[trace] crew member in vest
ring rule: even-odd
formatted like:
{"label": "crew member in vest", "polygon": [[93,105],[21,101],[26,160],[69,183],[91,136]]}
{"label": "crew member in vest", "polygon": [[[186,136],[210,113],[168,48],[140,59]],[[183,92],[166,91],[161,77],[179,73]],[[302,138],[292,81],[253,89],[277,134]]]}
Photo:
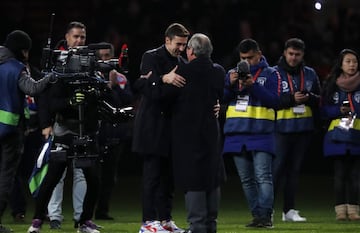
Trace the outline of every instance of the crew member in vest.
{"label": "crew member in vest", "polygon": [[334,183],[336,220],[342,221],[345,220],[360,220],[359,211],[359,195],[360,147],[360,123],[358,119],[360,112],[360,76],[359,57],[358,53],[350,49],[343,49],[340,53],[337,61],[331,71],[323,88],[321,111],[322,116],[330,121],[328,128],[328,132],[325,134],[323,148],[324,156],[333,160],[334,168]]}
{"label": "crew member in vest", "polygon": [[[274,197],[272,175],[272,164],[274,153],[274,141],[275,109],[279,106],[280,83],[280,77],[277,71],[269,66],[259,47],[258,43],[252,39],[244,39],[239,43],[238,50],[242,66],[238,64],[238,69],[233,69],[228,72],[225,81],[225,101],[229,104],[226,113],[226,120],[224,126],[224,153],[232,155],[239,175],[242,183],[243,190],[253,217],[252,221],[245,226],[249,227],[256,227],[269,228],[273,227],[271,217],[273,210],[273,201]],[[245,67],[247,63],[244,60],[248,61],[249,67]]]}
{"label": "crew member in vest", "polygon": [[299,211],[295,209],[295,196],[297,191],[298,179],[302,163],[306,153],[309,148],[314,129],[314,113],[316,113],[319,105],[320,87],[319,79],[314,69],[304,65],[304,60],[305,44],[300,38],[291,38],[285,42],[283,54],[280,58],[277,66],[273,67],[280,73],[282,85],[281,102],[280,108],[277,112],[276,129],[276,155],[273,164],[273,178],[275,194],[279,191],[277,187],[282,187],[282,182],[284,182],[284,190],[281,190],[284,196],[282,214],[282,221],[303,222],[307,219],[300,216]]}
{"label": "crew member in vest", "polygon": [[0,172],[0,233],[5,233],[12,232],[12,230],[2,225],[1,220],[7,204],[14,180],[17,169],[20,159],[23,142],[25,111],[25,94],[33,96],[43,91],[52,79],[51,75],[47,76],[37,81],[31,78],[25,66],[21,61],[27,60],[32,43],[32,40],[26,32],[19,30],[15,30],[8,34],[5,41],[4,46],[0,46],[0,92],[2,95],[0,99],[0,149],[1,147],[0,158],[1,163]]}

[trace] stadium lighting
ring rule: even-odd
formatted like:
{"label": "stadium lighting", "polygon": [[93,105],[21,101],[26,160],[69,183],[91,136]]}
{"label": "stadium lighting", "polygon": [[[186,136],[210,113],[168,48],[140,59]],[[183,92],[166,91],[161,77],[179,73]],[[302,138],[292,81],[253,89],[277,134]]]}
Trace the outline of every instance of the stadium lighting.
{"label": "stadium lighting", "polygon": [[316,1],[315,2],[314,6],[316,10],[320,11],[322,8],[322,2],[318,0]]}

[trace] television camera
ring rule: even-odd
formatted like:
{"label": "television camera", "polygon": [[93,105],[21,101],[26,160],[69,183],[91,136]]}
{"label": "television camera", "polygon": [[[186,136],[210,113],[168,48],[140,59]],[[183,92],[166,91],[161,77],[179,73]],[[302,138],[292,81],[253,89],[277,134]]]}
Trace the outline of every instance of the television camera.
{"label": "television camera", "polygon": [[[71,48],[67,51],[50,49],[49,46],[43,49],[43,54],[41,64],[43,73],[50,73],[59,81],[64,82],[69,89],[92,95],[92,99],[96,99],[96,106],[90,106],[97,109],[99,116],[99,120],[109,121],[113,124],[116,124],[127,121],[134,116],[132,107],[128,107],[120,108],[113,104],[106,97],[111,94],[111,90],[108,86],[108,81],[103,78],[102,74],[107,73],[114,69],[121,72],[122,70],[117,59],[112,59],[105,61],[97,59],[96,50],[103,49],[111,48],[103,44],[90,44],[87,46],[82,46]],[[92,136],[84,134],[84,109],[87,103],[85,98],[85,103],[77,104],[78,112],[79,134],[73,138],[72,144],[69,149],[72,153],[65,158],[74,157],[74,162],[76,167],[82,167],[89,166],[92,160],[87,158],[97,158],[101,149],[97,144],[97,140]],[[58,151],[58,155],[64,158],[64,151]]]}

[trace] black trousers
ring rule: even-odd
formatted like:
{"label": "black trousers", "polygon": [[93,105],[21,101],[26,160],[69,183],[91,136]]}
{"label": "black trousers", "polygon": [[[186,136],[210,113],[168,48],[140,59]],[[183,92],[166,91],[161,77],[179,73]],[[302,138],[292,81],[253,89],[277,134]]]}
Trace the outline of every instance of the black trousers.
{"label": "black trousers", "polygon": [[[64,162],[59,161],[50,159],[48,168],[48,172],[45,177],[41,185],[39,190],[38,195],[35,200],[35,210],[34,219],[39,219],[43,220],[46,216],[47,210],[47,206],[50,199],[53,191],[55,187],[58,183],[63,174],[64,170],[67,166],[72,166],[72,159]],[[93,161],[92,165],[84,168],[82,168],[87,184],[87,188],[83,204],[83,211],[80,217],[80,224],[82,224],[87,220],[92,219],[94,212],[95,205],[97,200],[99,187],[98,164],[96,161]]]}
{"label": "black trousers", "polygon": [[28,186],[28,180],[32,172],[33,167],[37,157],[39,155],[39,151],[43,143],[43,139],[40,128],[27,134],[24,138],[24,150],[20,157],[20,160],[15,179],[12,191],[10,197],[10,203],[11,213],[14,218],[18,214],[26,214],[26,204],[27,206],[26,199],[30,194]]}
{"label": "black trousers", "polygon": [[190,225],[189,230],[194,233],[217,233],[217,220],[219,207],[220,197],[220,189],[219,187],[212,190],[206,191],[190,191],[186,192],[185,197],[185,203],[187,211],[187,219]]}
{"label": "black trousers", "polygon": [[103,156],[103,160],[100,164],[100,188],[98,201],[95,213],[95,216],[105,216],[109,214],[110,201],[116,180],[118,164],[119,163],[119,159],[124,149],[124,145],[125,144],[121,143],[116,145],[110,145],[106,155]]}
{"label": "black trousers", "polygon": [[149,221],[160,220],[158,221],[168,220],[172,219],[171,213],[172,209],[172,203],[174,194],[174,188],[172,168],[172,163],[170,157],[164,157],[157,155],[147,154],[143,155],[143,178],[142,201],[143,209],[142,207],[143,214],[142,218],[143,222]]}
{"label": "black trousers", "polygon": [[334,181],[335,197],[336,205],[345,204],[359,205],[359,185],[360,164],[360,160],[359,156],[354,156],[346,155],[344,156],[339,156],[334,159]]}
{"label": "black trousers", "polygon": [[[281,191],[282,191],[283,197],[283,212],[286,213],[291,209],[295,209],[295,198],[297,193],[298,187],[298,183],[302,164],[308,150],[312,136],[312,133],[308,132],[303,132],[301,133],[288,133],[290,134],[278,133],[276,135],[276,155],[273,160],[273,164],[272,166],[273,172],[273,176],[274,192],[276,196]],[[278,189],[283,185],[283,190]]]}
{"label": "black trousers", "polygon": [[6,208],[13,185],[18,165],[20,160],[20,156],[22,152],[23,144],[23,135],[20,130],[13,133],[7,135],[0,139],[0,148],[1,152],[0,157],[0,222],[1,224],[1,219]]}

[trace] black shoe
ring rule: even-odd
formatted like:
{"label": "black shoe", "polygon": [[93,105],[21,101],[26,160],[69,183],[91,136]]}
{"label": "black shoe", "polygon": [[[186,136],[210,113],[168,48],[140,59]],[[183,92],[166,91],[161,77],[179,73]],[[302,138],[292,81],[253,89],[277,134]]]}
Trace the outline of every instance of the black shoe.
{"label": "black shoe", "polygon": [[260,225],[260,220],[261,219],[255,218],[252,220],[253,221],[249,223],[245,226],[248,227],[258,227],[259,223]]}
{"label": "black shoe", "polygon": [[51,220],[49,224],[50,225],[50,229],[61,229],[61,222],[58,220]]}
{"label": "black shoe", "polygon": [[271,219],[263,218],[261,219],[260,219],[258,224],[257,227],[260,228],[272,228],[274,227],[272,222]]}
{"label": "black shoe", "polygon": [[24,223],[25,221],[25,215],[23,213],[19,213],[13,216],[13,218],[14,222],[17,223]]}
{"label": "black shoe", "polygon": [[115,219],[107,214],[102,214],[100,215],[95,215],[95,219],[98,220],[113,220]]}
{"label": "black shoe", "polygon": [[0,233],[12,233],[13,231],[13,230],[4,226],[0,224]]}
{"label": "black shoe", "polygon": [[79,228],[80,224],[79,225],[79,221],[74,220],[74,227],[75,229]]}
{"label": "black shoe", "polygon": [[273,225],[271,220],[269,219],[261,218],[263,219],[255,218],[250,223],[246,225],[246,227],[263,228],[273,228]]}

